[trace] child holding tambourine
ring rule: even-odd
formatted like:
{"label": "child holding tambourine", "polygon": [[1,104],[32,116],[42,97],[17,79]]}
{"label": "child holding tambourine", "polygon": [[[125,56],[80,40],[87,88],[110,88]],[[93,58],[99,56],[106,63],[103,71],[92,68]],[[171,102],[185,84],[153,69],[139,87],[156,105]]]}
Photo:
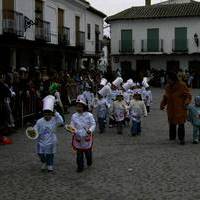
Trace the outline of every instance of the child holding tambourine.
{"label": "child holding tambourine", "polygon": [[93,134],[95,130],[96,126],[96,123],[93,114],[91,114],[88,110],[88,106],[86,100],[83,95],[80,95],[77,99],[76,104],[77,102],[76,112],[72,115],[71,120],[70,126],[72,130],[73,136],[72,141],[72,145],[77,154],[77,172],[82,172],[84,169],[84,154],[85,156],[87,161],[87,165],[88,167],[92,165],[92,154],[93,138]]}
{"label": "child holding tambourine", "polygon": [[37,144],[37,152],[42,164],[41,170],[43,171],[47,169],[49,173],[54,171],[54,156],[56,152],[57,140],[56,133],[56,129],[58,126],[63,124],[63,120],[61,116],[58,112],[54,112],[55,97],[50,95],[43,99],[43,117],[36,122],[36,124],[33,129],[34,130],[38,133]]}

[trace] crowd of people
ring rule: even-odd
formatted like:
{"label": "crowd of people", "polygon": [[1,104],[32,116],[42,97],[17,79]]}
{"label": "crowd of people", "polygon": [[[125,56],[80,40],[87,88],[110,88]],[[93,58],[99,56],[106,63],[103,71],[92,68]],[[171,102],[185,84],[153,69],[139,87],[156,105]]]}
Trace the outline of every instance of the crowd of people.
{"label": "crowd of people", "polygon": [[72,104],[76,99],[77,95],[81,93],[85,86],[86,82],[89,82],[92,86],[95,91],[96,89],[96,85],[95,81],[100,79],[100,72],[96,71],[85,71],[85,70],[78,72],[69,71],[71,72],[63,71],[57,72],[54,70],[47,70],[46,68],[42,69],[36,68],[29,70],[23,67],[16,71],[11,73],[5,72],[0,71],[0,90],[1,94],[0,99],[0,143],[9,143],[6,136],[13,132],[17,128],[21,127],[25,123],[32,120],[36,115],[36,120],[41,115],[42,99],[48,95],[54,93],[59,87],[59,93],[55,94],[62,104],[57,109],[61,109],[62,113],[68,112],[68,106]]}

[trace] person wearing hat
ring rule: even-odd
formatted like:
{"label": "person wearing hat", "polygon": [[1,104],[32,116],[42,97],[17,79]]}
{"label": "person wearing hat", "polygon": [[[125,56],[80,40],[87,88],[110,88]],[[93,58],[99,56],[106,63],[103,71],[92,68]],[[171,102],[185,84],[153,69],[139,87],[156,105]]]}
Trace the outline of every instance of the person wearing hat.
{"label": "person wearing hat", "polygon": [[128,111],[128,108],[126,102],[124,100],[123,91],[119,91],[117,95],[116,99],[113,103],[111,107],[111,110],[110,115],[113,116],[115,121],[116,121],[117,127],[117,132],[118,134],[122,134],[123,132],[123,128],[125,117]]}
{"label": "person wearing hat", "polygon": [[72,115],[71,120],[70,126],[75,130],[72,139],[72,145],[77,154],[77,172],[82,172],[84,169],[84,154],[85,156],[87,161],[87,165],[89,168],[92,164],[92,154],[93,138],[93,134],[95,130],[96,126],[96,123],[94,117],[92,113],[88,112],[88,107],[87,102],[84,96],[80,95],[77,99],[76,104],[77,102],[76,108],[76,112]]}
{"label": "person wearing hat", "polygon": [[92,87],[87,83],[86,82],[85,90],[82,95],[84,96],[87,102],[88,106],[89,112],[92,112],[93,108],[94,94],[92,91]]}
{"label": "person wearing hat", "polygon": [[106,97],[111,93],[111,90],[109,86],[108,85],[104,86],[99,92],[98,90],[98,98],[95,106],[96,108],[96,113],[98,121],[99,128],[99,132],[100,134],[104,133],[106,127],[106,123],[108,112],[109,114],[109,109],[108,109],[110,106],[108,102]]}
{"label": "person wearing hat", "polygon": [[[133,90],[132,92],[131,88],[133,85],[133,80],[131,79],[130,78],[127,82],[122,85],[124,97],[124,101],[126,102],[127,106],[128,107],[130,103],[131,99],[132,94],[133,96]],[[129,111],[128,111],[124,121],[125,123],[125,125],[129,125],[130,120],[129,115]]]}
{"label": "person wearing hat", "polygon": [[152,103],[153,99],[151,89],[150,91],[150,87],[146,79],[144,78],[143,82],[142,83],[143,86],[142,91],[142,98],[144,102],[148,113],[150,113],[150,107]]}
{"label": "person wearing hat", "polygon": [[[115,101],[120,89],[121,89],[121,86],[123,82],[123,79],[120,77],[117,78],[112,82],[111,87],[111,93],[109,98],[108,96],[108,100],[109,104],[111,104],[112,105],[114,101]],[[110,115],[109,122],[109,127],[111,128],[116,124],[113,116]]]}
{"label": "person wearing hat", "polygon": [[131,131],[132,136],[137,136],[141,134],[141,122],[142,114],[145,118],[147,116],[147,112],[146,107],[142,99],[141,93],[142,92],[138,90],[137,93],[136,91],[133,97],[133,100],[131,100],[129,108],[130,116],[132,122],[132,126]]}
{"label": "person wearing hat", "polygon": [[51,95],[49,95],[43,99],[43,117],[37,121],[35,127],[34,125],[34,130],[38,132],[39,136],[37,140],[37,152],[42,164],[41,170],[43,171],[48,170],[48,172],[53,172],[54,170],[54,156],[56,152],[57,141],[56,132],[56,128],[64,123],[62,118],[60,114],[58,112],[54,112],[55,97]]}
{"label": "person wearing hat", "polygon": [[193,144],[198,144],[200,140],[200,96],[196,96],[195,98],[195,102],[194,105],[189,105],[188,108],[188,121],[190,121],[193,126]]}

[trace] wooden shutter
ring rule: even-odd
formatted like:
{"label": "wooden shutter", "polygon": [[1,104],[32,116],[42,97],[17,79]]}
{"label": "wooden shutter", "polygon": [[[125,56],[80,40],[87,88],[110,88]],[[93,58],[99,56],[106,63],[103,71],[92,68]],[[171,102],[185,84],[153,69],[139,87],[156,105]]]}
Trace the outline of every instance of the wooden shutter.
{"label": "wooden shutter", "polygon": [[40,0],[35,0],[35,17],[40,19],[43,20],[43,2]]}
{"label": "wooden shutter", "polygon": [[79,35],[80,27],[80,17],[78,16],[75,17],[76,33],[76,45],[79,45],[80,41],[80,33]]}
{"label": "wooden shutter", "polygon": [[14,9],[14,0],[3,0],[2,4],[3,2],[3,18],[6,19],[14,19],[14,11],[13,13]]}
{"label": "wooden shutter", "polygon": [[158,52],[159,50],[159,29],[155,28],[156,29],[148,29],[147,32],[147,50],[150,52]]}
{"label": "wooden shutter", "polygon": [[186,51],[187,49],[187,28],[185,27],[181,27],[179,28],[175,28],[175,50],[178,51]]}
{"label": "wooden shutter", "polygon": [[132,30],[121,30],[121,51],[124,52],[131,52],[132,50]]}

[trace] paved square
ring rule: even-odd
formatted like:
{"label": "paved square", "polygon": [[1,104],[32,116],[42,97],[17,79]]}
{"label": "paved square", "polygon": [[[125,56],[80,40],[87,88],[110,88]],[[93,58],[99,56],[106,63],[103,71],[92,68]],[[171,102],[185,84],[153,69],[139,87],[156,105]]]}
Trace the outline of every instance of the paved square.
{"label": "paved square", "polygon": [[[150,116],[143,120],[143,132],[141,137],[131,138],[127,127],[123,135],[117,135],[115,129],[107,129],[107,133],[102,135],[96,134],[95,138],[94,153],[94,164],[91,169],[87,169],[81,174],[76,173],[75,155],[72,150],[71,145],[71,136],[66,134],[61,128],[58,133],[59,143],[58,152],[56,156],[56,174],[40,173],[40,163],[34,151],[34,143],[26,138],[23,130],[12,136],[15,144],[8,146],[0,146],[0,200],[101,200],[200,200],[200,145],[192,145],[192,129],[191,125],[187,123],[186,146],[180,146],[172,142],[168,141],[168,127],[166,113],[159,110],[159,103],[162,92],[158,89],[153,89],[154,102]],[[199,90],[194,90],[193,93],[198,94]]]}

